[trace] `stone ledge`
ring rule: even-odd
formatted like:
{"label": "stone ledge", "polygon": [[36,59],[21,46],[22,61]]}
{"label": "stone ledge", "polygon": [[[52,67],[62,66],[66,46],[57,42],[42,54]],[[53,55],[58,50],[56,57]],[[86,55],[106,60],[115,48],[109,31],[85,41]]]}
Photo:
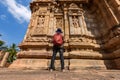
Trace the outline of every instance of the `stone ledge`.
{"label": "stone ledge", "polygon": [[[34,51],[22,51],[24,52],[20,52],[17,54],[17,58],[30,58],[43,59],[51,59],[53,53],[52,52],[48,52]],[[65,59],[68,59],[69,57],[69,53],[68,52],[64,52],[63,55]],[[57,52],[56,59],[59,59],[60,56],[59,53],[58,54]]]}
{"label": "stone ledge", "polygon": [[22,51],[24,52],[19,52],[17,55],[18,58],[40,58],[38,59],[42,58],[45,59],[49,57],[51,55],[47,52],[43,52],[37,51]]}
{"label": "stone ledge", "polygon": [[102,59],[107,60],[105,59],[110,59],[110,60],[115,58],[114,54],[108,54],[96,52],[90,52],[84,51],[80,51],[78,52],[70,52],[69,57],[72,59]]}

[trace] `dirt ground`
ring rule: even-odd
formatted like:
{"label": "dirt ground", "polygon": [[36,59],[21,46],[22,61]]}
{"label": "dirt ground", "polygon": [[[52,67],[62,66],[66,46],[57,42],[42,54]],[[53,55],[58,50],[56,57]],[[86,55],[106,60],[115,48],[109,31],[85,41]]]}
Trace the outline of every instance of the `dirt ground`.
{"label": "dirt ground", "polygon": [[66,70],[65,72],[57,71],[50,72],[47,70],[35,70],[23,69],[25,70],[16,69],[0,68],[0,80],[120,80],[120,70],[82,70],[70,71]]}

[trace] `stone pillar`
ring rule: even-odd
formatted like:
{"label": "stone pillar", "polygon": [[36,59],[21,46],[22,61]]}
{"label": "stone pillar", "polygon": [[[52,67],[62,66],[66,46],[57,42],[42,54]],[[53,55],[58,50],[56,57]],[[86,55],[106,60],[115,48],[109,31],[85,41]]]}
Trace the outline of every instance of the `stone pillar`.
{"label": "stone pillar", "polygon": [[69,29],[68,16],[68,12],[67,8],[64,8],[64,22],[65,26],[64,24],[65,28],[65,40],[68,40],[69,38]]}
{"label": "stone pillar", "polygon": [[53,35],[54,30],[53,26],[54,28],[54,22],[53,24],[54,18],[54,13],[52,13],[54,12],[50,13],[49,26],[48,35]]}
{"label": "stone pillar", "polygon": [[49,15],[48,13],[45,17],[45,27],[44,25],[45,29],[45,33],[46,35],[48,30],[49,24]]}
{"label": "stone pillar", "polygon": [[83,13],[82,14],[82,22],[83,26],[82,24],[83,28],[82,26],[83,32],[84,35],[88,35],[87,27],[86,24],[85,19]]}
{"label": "stone pillar", "polygon": [[5,66],[7,62],[7,58],[9,57],[9,53],[7,52],[6,52],[1,62],[0,67],[5,67]]}
{"label": "stone pillar", "polygon": [[46,31],[47,36],[49,31],[49,26],[50,14],[50,10],[48,10],[47,12],[46,19],[46,24],[45,25],[46,29],[45,27]]}

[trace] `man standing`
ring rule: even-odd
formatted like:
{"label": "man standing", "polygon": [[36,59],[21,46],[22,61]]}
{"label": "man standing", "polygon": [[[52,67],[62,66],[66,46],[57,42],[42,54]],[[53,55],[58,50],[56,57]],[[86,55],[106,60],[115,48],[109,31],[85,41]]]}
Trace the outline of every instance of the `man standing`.
{"label": "man standing", "polygon": [[54,64],[56,57],[57,52],[59,52],[61,64],[61,71],[64,71],[64,62],[63,51],[64,53],[63,42],[64,44],[63,39],[62,32],[60,28],[58,28],[55,34],[54,34],[52,42],[53,42],[53,54],[51,59],[50,70],[51,72],[55,69]]}

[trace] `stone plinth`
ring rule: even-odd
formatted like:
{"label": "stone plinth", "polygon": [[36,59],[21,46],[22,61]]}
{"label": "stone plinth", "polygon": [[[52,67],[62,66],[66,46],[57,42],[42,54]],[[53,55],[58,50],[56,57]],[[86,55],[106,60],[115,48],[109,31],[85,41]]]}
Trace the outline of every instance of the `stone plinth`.
{"label": "stone plinth", "polygon": [[18,60],[14,61],[14,63],[10,65],[9,69],[10,68],[15,68],[28,69],[48,69],[48,60],[46,59],[16,59]]}
{"label": "stone plinth", "polygon": [[[85,70],[88,69],[99,69],[97,70],[102,69],[106,69],[114,67],[111,65],[111,60],[96,60],[82,59],[70,59],[70,64],[69,69],[72,70],[77,70],[82,69],[80,70],[85,69]],[[107,67],[106,68],[106,66],[107,66]]]}

